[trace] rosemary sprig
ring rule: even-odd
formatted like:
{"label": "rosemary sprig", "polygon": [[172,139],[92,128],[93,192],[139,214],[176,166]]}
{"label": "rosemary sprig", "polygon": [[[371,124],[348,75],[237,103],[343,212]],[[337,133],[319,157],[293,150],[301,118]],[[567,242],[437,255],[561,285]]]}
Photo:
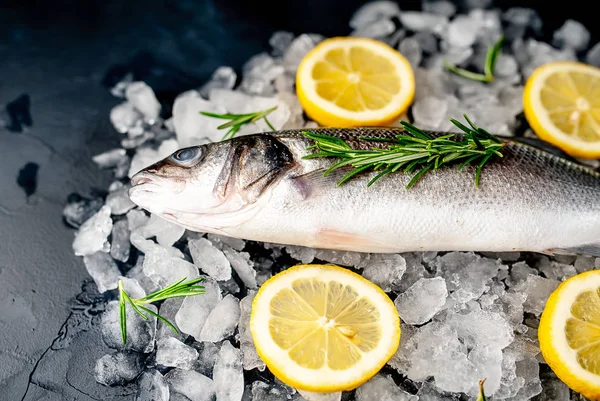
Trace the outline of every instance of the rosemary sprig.
{"label": "rosemary sprig", "polygon": [[499,40],[494,45],[490,45],[487,50],[484,68],[484,74],[477,73],[466,70],[444,61],[444,65],[447,70],[465,78],[482,82],[492,82],[494,79],[494,74],[497,58],[501,50],[504,39],[502,35]]}
{"label": "rosemary sprig", "polygon": [[180,334],[178,330],[170,321],[143,305],[150,304],[172,298],[200,295],[204,293],[204,287],[197,285],[204,278],[197,278],[187,281],[185,277],[183,279],[162,289],[140,298],[131,298],[124,289],[121,279],[118,284],[120,304],[120,325],[123,343],[126,343],[127,339],[126,314],[126,303],[129,303],[133,309],[142,317],[147,320],[148,316],[145,313],[152,315],[159,319],[169,326],[176,334]]}
{"label": "rosemary sprig", "polygon": [[200,114],[211,117],[229,120],[230,121],[217,127],[219,129],[229,128],[228,132],[224,135],[223,140],[233,138],[235,135],[243,125],[255,122],[262,118],[263,118],[271,130],[275,131],[275,128],[271,124],[267,118],[268,115],[278,107],[276,106],[269,109],[264,110],[252,113],[242,114],[220,114],[209,112],[201,111]]}
{"label": "rosemary sprig", "polygon": [[316,149],[315,153],[309,154],[303,158],[335,157],[341,159],[324,172],[324,176],[341,167],[350,166],[355,168],[348,173],[338,182],[338,187],[356,175],[366,170],[380,171],[367,183],[368,187],[387,174],[399,171],[414,174],[405,189],[409,189],[427,172],[436,170],[443,165],[458,164],[459,171],[469,164],[477,165],[475,180],[476,187],[478,187],[482,170],[485,164],[494,156],[502,157],[501,150],[505,144],[499,139],[483,129],[476,126],[468,117],[464,115],[469,127],[454,119],[450,119],[452,123],[465,132],[459,136],[451,134],[435,137],[404,121],[400,122],[406,131],[397,135],[394,139],[361,137],[362,140],[384,142],[388,143],[389,147],[364,150],[354,149],[342,139],[303,130],[303,134],[316,142],[308,150]]}
{"label": "rosemary sprig", "polygon": [[484,379],[479,381],[479,394],[476,401],[487,401],[487,398],[485,394],[484,388],[484,384],[486,380],[487,379]]}

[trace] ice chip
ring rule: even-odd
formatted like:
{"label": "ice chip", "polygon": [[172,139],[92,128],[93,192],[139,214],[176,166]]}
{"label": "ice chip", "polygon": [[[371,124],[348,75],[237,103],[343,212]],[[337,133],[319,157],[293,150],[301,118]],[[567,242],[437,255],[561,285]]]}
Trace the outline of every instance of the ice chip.
{"label": "ice chip", "polygon": [[141,360],[141,354],[133,352],[117,352],[112,354],[107,354],[100,358],[96,363],[94,371],[96,381],[101,384],[109,386],[123,385],[135,379],[143,370],[143,364]]}
{"label": "ice chip", "polygon": [[111,208],[111,214],[116,215],[121,215],[126,213],[130,210],[136,206],[130,199],[128,193],[130,187],[129,185],[125,185],[107,194],[106,205]]}
{"label": "ice chip", "polygon": [[[500,348],[491,346],[478,346],[469,352],[468,358],[473,364],[479,376],[486,379],[484,386],[485,392],[487,396],[493,396],[499,388],[502,374],[502,352]],[[473,388],[470,394],[471,396],[476,397],[478,393],[478,388]]]}
{"label": "ice chip", "polygon": [[413,106],[413,116],[415,125],[423,129],[429,129],[434,130],[439,128],[444,120],[448,110],[448,104],[447,100],[432,96],[427,96],[415,102]]}
{"label": "ice chip", "polygon": [[414,325],[420,325],[425,323],[441,310],[445,303],[448,295],[446,284],[443,278],[436,277],[431,279],[420,279],[405,292],[401,294],[396,298],[395,303],[402,321]]}
{"label": "ice chip", "polygon": [[247,288],[253,289],[257,288],[256,272],[253,267],[254,263],[250,259],[250,254],[246,252],[238,252],[225,245],[223,252],[225,256],[239,277]]}
{"label": "ice chip", "polygon": [[111,257],[118,261],[125,262],[129,259],[131,246],[130,241],[130,232],[128,226],[128,222],[125,218],[114,223],[112,228],[111,235],[111,240],[110,253]]}
{"label": "ice chip", "polygon": [[146,238],[156,237],[158,244],[164,247],[169,247],[176,243],[183,235],[186,229],[177,224],[164,219],[154,214],[152,214],[147,224],[141,228],[141,234]]}
{"label": "ice chip", "polygon": [[135,209],[130,211],[126,214],[128,225],[129,231],[133,231],[142,226],[146,225],[149,221],[149,217],[145,213],[143,210]]}
{"label": "ice chip", "polygon": [[396,26],[392,20],[388,19],[384,19],[382,20],[365,25],[355,30],[351,34],[351,36],[369,38],[377,39],[381,39],[391,34],[396,30]]}
{"label": "ice chip", "polygon": [[116,148],[94,156],[93,155],[92,159],[98,166],[99,168],[104,169],[113,168],[117,166],[126,156],[126,150],[121,148]]}
{"label": "ice chip", "polygon": [[468,308],[457,313],[450,313],[446,318],[445,323],[454,330],[465,345],[470,348],[487,345],[502,349],[509,345],[514,339],[514,334],[511,326],[505,318],[503,313],[486,311],[482,310],[478,303],[473,301],[468,304]]}
{"label": "ice chip", "polygon": [[265,365],[258,355],[249,328],[251,307],[252,309],[252,303],[256,294],[256,291],[249,291],[247,296],[240,301],[239,335],[240,348],[243,355],[243,364],[244,370],[251,370],[257,368],[261,371],[264,371]]}
{"label": "ice chip", "polygon": [[448,18],[442,15],[430,13],[414,11],[405,11],[400,14],[400,19],[404,28],[414,32],[427,31],[438,33],[438,34],[444,31],[448,23]]}
{"label": "ice chip", "polygon": [[576,51],[581,51],[587,49],[590,39],[590,32],[579,22],[568,18],[563,25],[553,34],[553,41],[560,47],[565,47],[574,49]]}
{"label": "ice chip", "polygon": [[170,371],[165,375],[165,379],[169,386],[172,393],[178,393],[185,396],[191,401],[214,401],[215,397],[215,385],[211,379],[197,372],[190,370],[176,369]]}
{"label": "ice chip", "polygon": [[241,239],[209,233],[207,235],[207,239],[210,240],[213,245],[219,249],[222,250],[227,246],[236,250],[241,251],[245,246],[245,241]]}
{"label": "ice chip", "polygon": [[[154,340],[156,329],[156,318],[150,314],[147,320],[143,319],[128,303],[126,307],[127,343],[123,343],[120,323],[119,302],[112,301],[108,303],[102,317],[102,337],[107,346],[115,349],[149,353],[154,349]],[[145,306],[156,313],[157,308],[153,305]]]}
{"label": "ice chip", "polygon": [[218,106],[202,98],[199,92],[195,91],[189,91],[181,94],[176,98],[173,107],[173,122],[177,136],[177,140],[182,147],[186,147],[211,142],[220,141],[225,133],[217,128],[219,126],[223,124],[223,120],[207,116],[200,114],[201,111],[211,112],[221,114],[228,112],[223,106]]}
{"label": "ice chip", "polygon": [[378,374],[356,389],[356,401],[392,400],[397,401],[414,401],[418,400],[418,397],[412,395],[402,390],[396,385],[391,377],[382,374]]}
{"label": "ice chip", "polygon": [[304,400],[309,401],[341,401],[342,392],[323,393],[321,392],[312,392],[304,390],[299,390],[298,388],[297,392],[301,395]]}
{"label": "ice chip", "polygon": [[379,1],[367,2],[356,11],[349,22],[350,27],[354,29],[359,29],[365,26],[385,19],[389,19],[395,16],[400,16],[400,8],[396,2],[382,0],[384,1]]}
{"label": "ice chip", "polygon": [[66,204],[63,210],[63,216],[66,223],[75,228],[79,228],[82,224],[90,218],[100,210],[104,203],[103,199],[98,197],[91,199],[86,198],[74,193],[69,196]]}
{"label": "ice chip", "polygon": [[261,53],[251,58],[243,67],[243,79],[238,89],[249,95],[266,96],[272,96],[274,92],[273,82],[280,76],[283,75],[285,70],[280,60],[274,58],[265,53]]}
{"label": "ice chip", "polygon": [[207,376],[212,376],[214,366],[219,354],[220,349],[220,345],[215,344],[211,342],[195,342],[192,344],[197,351],[198,349],[199,355],[196,365],[193,369]]}
{"label": "ice chip", "polygon": [[400,53],[406,57],[410,63],[413,68],[417,68],[422,60],[422,51],[418,41],[412,37],[404,38],[400,43],[399,48]]}
{"label": "ice chip", "polygon": [[421,50],[427,54],[433,54],[438,52],[438,40],[435,35],[431,32],[426,31],[422,31],[416,33],[412,38],[417,41]]}
{"label": "ice chip", "polygon": [[198,351],[191,347],[172,337],[166,337],[157,341],[156,364],[168,367],[175,367],[180,369],[189,370],[193,367],[195,362],[198,357]]}
{"label": "ice chip", "polygon": [[190,239],[188,241],[190,252],[195,265],[201,270],[216,280],[221,281],[225,281],[231,278],[231,266],[224,253],[220,250],[213,246],[211,242],[205,238],[199,238],[194,240]]}
{"label": "ice chip", "polygon": [[240,308],[238,299],[231,295],[227,295],[219,302],[211,312],[205,322],[200,333],[199,341],[218,342],[232,335],[239,322],[240,316]]}
{"label": "ice chip", "polygon": [[295,74],[300,63],[306,54],[315,47],[316,44],[310,36],[306,34],[302,34],[293,40],[292,42],[285,52],[283,58],[284,66],[285,70],[291,73]]}
{"label": "ice chip", "polygon": [[307,247],[297,246],[286,246],[285,248],[289,255],[293,258],[299,261],[304,264],[311,263],[314,259],[316,255],[316,249]]}
{"label": "ice chip", "polygon": [[528,296],[524,304],[524,308],[525,312],[529,312],[538,316],[542,313],[547,300],[551,293],[557,288],[560,283],[558,281],[545,278],[531,274],[529,274],[525,281],[515,287],[515,290],[523,292]]}
{"label": "ice chip", "polygon": [[287,388],[282,385],[278,384],[268,384],[264,382],[260,381],[254,381],[252,385],[251,391],[252,401],[281,401],[285,400],[294,401],[302,401],[302,398],[298,397],[298,395],[293,393]]}
{"label": "ice chip", "polygon": [[559,380],[556,376],[552,371],[548,369],[549,370],[543,370],[540,372],[542,391],[539,401],[570,401],[571,397],[570,395],[570,391],[566,384]]}
{"label": "ice chip", "polygon": [[480,27],[469,17],[460,15],[451,21],[448,28],[446,39],[451,47],[466,48],[472,46],[475,42]]}
{"label": "ice chip", "polygon": [[160,246],[154,244],[153,246],[147,249],[143,263],[143,271],[148,276],[160,287],[164,287],[179,281],[184,278],[191,279],[198,277],[198,270],[194,265],[187,261],[171,255],[168,250]]}
{"label": "ice chip", "polygon": [[233,89],[237,78],[237,74],[235,72],[232,67],[226,66],[221,66],[216,69],[212,75],[210,80],[201,87],[199,91],[201,96],[206,99],[210,98],[209,97],[210,91],[217,88],[222,89]]}
{"label": "ice chip", "polygon": [[152,124],[156,121],[160,114],[161,106],[156,97],[151,87],[144,82],[138,81],[140,82],[134,82],[128,85],[125,91],[125,95],[129,103],[131,104],[145,117],[146,121]]}
{"label": "ice chip", "polygon": [[116,130],[121,133],[126,133],[137,124],[135,123],[140,120],[142,116],[135,108],[132,104],[128,102],[124,102],[112,108],[110,115],[110,120]]}
{"label": "ice chip", "polygon": [[585,59],[586,63],[591,65],[593,66],[600,67],[600,42],[597,42],[587,53]]}
{"label": "ice chip", "polygon": [[289,47],[294,39],[295,35],[293,33],[284,31],[275,31],[269,39],[269,43],[272,49],[273,56],[277,57],[282,56]]}
{"label": "ice chip", "polygon": [[423,7],[423,11],[448,17],[449,18],[453,16],[456,12],[456,5],[450,1],[444,0],[435,0],[431,1],[424,1],[422,5]]}
{"label": "ice chip", "polygon": [[191,297],[186,297],[183,302],[175,317],[175,321],[178,328],[183,332],[192,336],[197,339],[200,338],[201,331],[210,313],[215,307],[221,299],[221,295],[219,287],[215,280],[208,277],[201,283],[205,288],[205,294]]}
{"label": "ice chip", "polygon": [[213,372],[213,378],[216,394],[216,401],[241,401],[244,390],[244,378],[242,366],[242,355],[239,349],[233,347],[229,341],[225,341],[222,346],[217,358]]}
{"label": "ice chip", "polygon": [[120,273],[116,264],[109,254],[99,251],[93,254],[84,256],[83,260],[87,271],[94,280],[100,293],[106,292],[108,290],[117,288]]}
{"label": "ice chip", "polygon": [[364,277],[380,287],[386,292],[397,291],[400,286],[401,281],[406,268],[406,262],[402,256],[398,254],[373,254],[366,263],[366,266],[362,273],[363,277]]}
{"label": "ice chip", "polygon": [[369,254],[347,251],[332,250],[322,249],[318,249],[316,253],[316,259],[320,259],[331,263],[346,266],[357,266],[361,264],[365,260],[369,258]]}
{"label": "ice chip", "polygon": [[168,385],[162,374],[153,369],[152,370],[148,370],[143,373],[138,381],[138,391],[136,395],[135,401],[169,401],[170,393]]}
{"label": "ice chip", "polygon": [[110,207],[105,205],[95,214],[83,223],[76,234],[73,244],[74,255],[81,256],[91,255],[99,251],[109,252],[110,248],[107,238],[111,231],[113,223],[110,217],[111,213]]}
{"label": "ice chip", "polygon": [[[164,301],[160,306],[159,310],[159,314],[170,322],[174,322],[176,314],[180,308],[184,298],[172,298]],[[181,341],[185,341],[183,340],[188,336],[181,332],[178,334],[172,330],[173,329],[161,320],[159,320],[158,322],[156,338],[159,340],[169,337],[172,337]]]}

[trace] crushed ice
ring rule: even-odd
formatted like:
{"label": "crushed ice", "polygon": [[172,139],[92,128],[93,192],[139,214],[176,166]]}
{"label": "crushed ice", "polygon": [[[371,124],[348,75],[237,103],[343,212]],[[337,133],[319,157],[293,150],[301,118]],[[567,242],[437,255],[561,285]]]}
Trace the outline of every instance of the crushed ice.
{"label": "crushed ice", "polygon": [[[120,278],[131,296],[139,297],[182,278],[205,277],[206,295],[171,300],[148,307],[174,322],[181,331],[178,335],[156,318],[144,320],[127,306],[128,343],[122,345],[117,302],[110,301],[102,317],[102,339],[113,351],[98,359],[95,370],[96,381],[114,387],[137,379],[139,386],[137,400],[256,400],[373,400],[378,399],[415,400],[461,399],[476,396],[478,380],[485,378],[486,393],[498,400],[528,400],[542,393],[542,399],[569,400],[569,391],[543,363],[537,341],[537,325],[547,297],[563,279],[600,266],[599,260],[588,257],[554,259],[527,253],[481,254],[461,252],[439,253],[434,252],[381,255],[251,243],[242,240],[190,232],[136,207],[127,197],[128,177],[181,147],[221,140],[225,132],[217,129],[221,121],[201,115],[199,111],[242,113],[277,107],[268,118],[276,129],[314,127],[315,122],[306,121],[294,91],[295,74],[301,58],[324,38],[319,35],[275,32],[270,41],[271,51],[256,55],[244,65],[239,86],[235,88],[237,73],[228,66],[219,67],[201,88],[182,93],[175,99],[170,120],[162,120],[163,111],[152,89],[143,82],[132,82],[130,77],[114,87],[112,93],[123,99],[110,113],[110,120],[121,137],[122,146],[93,157],[99,168],[113,170],[116,179],[104,200],[102,194],[87,198],[72,194],[64,210],[65,222],[78,229],[72,246],[102,293],[115,289]],[[580,59],[600,67],[600,42],[587,51],[591,35],[581,23],[569,19],[553,35],[552,45],[538,40],[543,24],[535,10],[517,7],[502,11],[490,8],[490,1],[470,0],[458,15],[455,4],[445,0],[423,2],[423,12],[401,10],[394,1],[369,2],[356,11],[349,24],[351,35],[371,37],[397,47],[413,65],[417,84],[412,116],[416,124],[427,129],[454,130],[448,119],[466,113],[479,124],[498,134],[512,135],[519,126],[524,81],[538,65],[551,61]],[[353,268],[390,294],[402,319],[401,345],[384,370],[352,393],[327,395],[295,391],[265,372],[265,366],[257,354],[248,328],[251,305],[258,286],[282,268],[310,262],[329,262]],[[469,81],[443,70],[443,59],[481,72],[486,48],[502,34],[507,38],[497,64],[496,81],[490,84]],[[244,127],[238,135],[270,130],[263,120]]]}

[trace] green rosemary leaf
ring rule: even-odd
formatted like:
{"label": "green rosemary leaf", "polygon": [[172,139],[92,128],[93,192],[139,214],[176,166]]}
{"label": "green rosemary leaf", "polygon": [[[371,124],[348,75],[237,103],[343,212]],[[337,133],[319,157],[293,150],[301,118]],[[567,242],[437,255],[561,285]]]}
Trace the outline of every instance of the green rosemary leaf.
{"label": "green rosemary leaf", "polygon": [[233,138],[243,125],[255,122],[261,119],[264,119],[269,128],[275,131],[275,129],[266,117],[278,107],[276,106],[271,108],[253,113],[239,114],[228,113],[224,114],[212,113],[214,112],[199,111],[202,115],[215,118],[230,120],[230,121],[217,127],[219,129],[224,129],[229,128],[228,132],[224,135],[223,140]]}
{"label": "green rosemary leaf", "polygon": [[501,51],[504,38],[502,35],[495,44],[488,47],[484,67],[484,74],[476,73],[458,67],[445,61],[443,63],[445,68],[449,71],[465,78],[468,79],[481,82],[492,82],[494,79],[494,74],[497,58]]}

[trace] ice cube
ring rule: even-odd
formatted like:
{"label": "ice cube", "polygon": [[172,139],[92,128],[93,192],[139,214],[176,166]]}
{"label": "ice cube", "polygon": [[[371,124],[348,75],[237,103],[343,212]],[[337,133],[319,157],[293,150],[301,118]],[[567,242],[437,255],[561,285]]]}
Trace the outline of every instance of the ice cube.
{"label": "ice cube", "polygon": [[530,274],[538,275],[538,271],[530,267],[529,267],[525,261],[520,262],[514,263],[510,269],[510,275],[506,282],[509,287],[513,287],[525,281]]}
{"label": "ice cube", "polygon": [[101,384],[109,386],[123,385],[133,380],[142,372],[144,367],[141,358],[141,354],[134,352],[129,352],[116,352],[112,354],[107,354],[97,360],[94,371],[96,381]]}
{"label": "ice cube", "polygon": [[93,254],[84,256],[83,260],[87,271],[94,280],[100,293],[104,293],[108,290],[117,288],[120,272],[116,264],[109,254],[99,251]]}
{"label": "ice cube", "polygon": [[239,349],[233,347],[229,341],[225,341],[222,346],[214,366],[213,375],[213,379],[216,393],[217,401],[241,401],[244,390],[244,378],[242,366],[242,355]]}
{"label": "ice cube", "polygon": [[184,370],[176,368],[168,372],[165,376],[165,380],[169,385],[172,394],[174,392],[184,395],[191,401],[213,401],[215,398],[215,385],[211,379],[197,372],[190,370]]}
{"label": "ice cube", "polygon": [[456,12],[456,5],[450,1],[444,0],[434,0],[432,1],[427,1],[423,2],[422,7],[423,5],[423,11],[430,13],[441,15],[445,16],[449,18],[453,16]]}
{"label": "ice cube", "polygon": [[411,338],[418,332],[418,328],[408,325],[401,321],[401,331],[400,344],[396,352],[388,362],[389,367],[390,366],[401,374],[406,374],[411,365],[410,361],[414,352],[416,351],[417,346]]}
{"label": "ice cube", "polygon": [[438,40],[435,35],[431,32],[426,31],[422,31],[416,33],[413,37],[414,40],[416,40],[423,52],[427,54],[434,54],[438,52]]}
{"label": "ice cube", "polygon": [[472,253],[451,252],[435,260],[434,265],[437,269],[438,275],[441,275],[446,281],[448,290],[451,294],[450,297],[455,301],[459,303],[465,303],[472,299],[476,299],[486,290],[489,280],[497,275],[498,272],[501,268],[506,269],[499,261],[480,257]]}
{"label": "ice cube", "polygon": [[403,256],[405,260],[406,264],[406,269],[397,287],[397,292],[404,292],[421,278],[430,278],[431,274],[426,270],[422,263],[422,253],[404,253]]}
{"label": "ice cube", "polygon": [[473,301],[468,304],[466,309],[458,313],[449,313],[446,317],[445,323],[454,330],[465,345],[470,348],[474,348],[478,346],[490,346],[502,349],[509,345],[514,339],[513,331],[511,326],[505,318],[503,313],[487,311],[482,310],[478,302]]}
{"label": "ice cube", "polygon": [[294,39],[291,44],[285,52],[283,57],[283,61],[285,70],[291,73],[295,74],[300,63],[306,54],[315,47],[316,44],[310,36],[306,34],[302,34]]}
{"label": "ice cube", "polygon": [[231,265],[223,252],[215,247],[213,245],[210,241],[205,238],[199,238],[194,240],[190,239],[188,240],[189,250],[195,265],[201,270],[216,280],[221,281],[225,281],[231,278]]}
{"label": "ice cube", "polygon": [[356,389],[356,401],[371,401],[375,400],[388,401],[414,401],[418,400],[418,397],[412,395],[402,390],[396,385],[391,377],[382,374],[378,374]]}
{"label": "ice cube", "polygon": [[120,277],[124,290],[132,299],[139,298],[146,296],[147,292],[144,290],[139,281],[133,278],[125,277]]}
{"label": "ice cube", "polygon": [[121,148],[115,148],[92,157],[92,160],[97,164],[99,168],[104,169],[113,168],[117,166],[126,156],[126,150]]}
{"label": "ice cube", "polygon": [[243,364],[244,370],[251,370],[257,368],[261,371],[264,371],[265,365],[258,355],[249,329],[250,315],[252,304],[257,291],[248,291],[248,295],[241,300],[239,306],[240,306],[239,333],[239,340],[240,346],[243,356]]}
{"label": "ice cube", "polygon": [[396,2],[382,0],[384,1],[379,1],[367,2],[356,11],[349,22],[350,27],[354,29],[358,29],[364,26],[386,19],[391,19],[392,17],[400,15],[400,8]]}
{"label": "ice cube", "polygon": [[374,254],[365,262],[366,266],[362,273],[363,276],[380,287],[386,292],[397,291],[400,285],[402,277],[406,269],[406,262],[402,256],[398,254]]}
{"label": "ice cube", "polygon": [[404,27],[409,30],[417,32],[424,31],[429,31],[437,33],[444,31],[448,23],[448,18],[442,15],[430,13],[414,11],[403,11],[400,15],[400,19]]}
{"label": "ice cube", "polygon": [[83,223],[76,234],[73,244],[74,255],[81,256],[91,255],[99,251],[109,252],[110,248],[107,238],[112,229],[111,210],[109,206],[104,205],[99,211]]}
{"label": "ice cube", "polygon": [[167,383],[162,374],[153,369],[151,370],[146,370],[140,377],[138,381],[138,391],[136,395],[135,401],[169,401],[170,391]]}
{"label": "ice cube", "polygon": [[175,319],[177,326],[181,331],[192,336],[197,339],[200,338],[201,331],[210,313],[215,307],[221,299],[221,294],[217,282],[209,277],[206,277],[202,284],[205,288],[205,294],[191,297],[186,297],[183,302],[180,308],[176,314]]}
{"label": "ice cube", "polygon": [[381,39],[393,33],[396,29],[396,25],[392,20],[388,19],[383,19],[363,26],[358,29],[354,30],[351,34],[351,36],[368,38]]}
{"label": "ice cube", "polygon": [[197,350],[183,343],[177,339],[172,337],[166,337],[157,341],[156,364],[168,367],[174,367],[186,370],[191,370],[199,355]]}
{"label": "ice cube", "polygon": [[537,267],[538,269],[545,277],[553,280],[562,281],[567,278],[571,277],[577,274],[577,272],[574,266],[569,264],[565,264],[554,261],[550,261],[547,257],[543,257]]}
{"label": "ice cube", "polygon": [[66,223],[75,228],[79,228],[82,224],[90,218],[100,210],[104,203],[103,198],[95,198],[91,199],[83,197],[74,193],[68,196],[67,203],[63,210],[63,216]]}
{"label": "ice cube", "polygon": [[516,362],[516,376],[523,379],[524,385],[519,390],[517,394],[513,397],[511,401],[526,400],[532,398],[541,393],[542,389],[541,382],[539,378],[539,364],[535,358],[525,358]]}
{"label": "ice cube", "polygon": [[309,401],[341,401],[342,392],[334,392],[328,393],[316,392],[312,392],[304,390],[297,390],[304,400]]}
{"label": "ice cube", "polygon": [[272,34],[269,40],[269,44],[272,48],[273,56],[277,57],[282,56],[289,47],[294,39],[295,35],[293,33],[285,31],[277,31]]}
{"label": "ice cube", "polygon": [[213,369],[219,353],[220,349],[220,345],[215,344],[211,342],[195,342],[191,345],[199,351],[199,356],[196,365],[193,369],[207,376],[212,377]]}
{"label": "ice cube", "polygon": [[116,130],[121,133],[126,133],[137,124],[135,123],[140,120],[142,116],[135,108],[130,102],[124,102],[114,107],[113,107],[110,113],[110,120]]}
{"label": "ice cube", "polygon": [[453,19],[448,26],[447,36],[445,38],[451,47],[466,48],[471,46],[474,44],[477,37],[478,30],[480,29],[479,24],[475,24],[473,20],[466,16],[460,15]]}
{"label": "ice cube", "polygon": [[221,114],[228,112],[223,106],[219,106],[202,98],[199,92],[195,91],[189,91],[181,94],[176,98],[173,107],[173,123],[179,144],[183,147],[198,145],[209,142],[220,141],[225,133],[217,128],[219,126],[223,124],[223,120],[199,114],[203,111]]}
{"label": "ice cube", "polygon": [[515,290],[523,292],[528,296],[524,304],[524,308],[525,312],[533,313],[538,316],[542,313],[547,300],[550,295],[558,286],[560,282],[531,274],[529,274],[525,281],[515,287]]}
{"label": "ice cube", "polygon": [[280,61],[273,58],[264,52],[251,58],[243,67],[243,79],[238,89],[250,95],[271,96],[274,94],[274,90],[273,83],[275,79],[283,74],[285,70]]}
{"label": "ice cube", "polygon": [[122,262],[126,262],[129,258],[131,245],[130,244],[130,234],[128,226],[128,222],[125,218],[114,223],[112,228],[111,235],[111,240],[110,253],[111,257]]}
{"label": "ice cube", "polygon": [[250,254],[246,252],[238,252],[227,246],[224,246],[223,253],[239,277],[247,288],[253,289],[257,288],[256,273],[253,267],[254,263],[250,259]]}
{"label": "ice cube", "polygon": [[299,261],[304,264],[311,263],[314,259],[316,255],[316,249],[307,247],[297,246],[286,246],[285,248],[289,255],[293,258]]}
{"label": "ice cube", "polygon": [[223,250],[226,245],[240,252],[245,246],[245,241],[241,239],[209,233],[206,238],[211,241],[214,246],[221,250]]}
{"label": "ice cube", "polygon": [[587,52],[585,60],[587,64],[589,64],[593,66],[600,67],[600,42],[598,42]]}
{"label": "ice cube", "polygon": [[198,277],[198,270],[194,265],[178,257],[173,257],[165,248],[155,245],[146,251],[143,265],[144,273],[152,279],[159,287],[164,287],[174,283],[184,278],[191,279]]}
{"label": "ice cube", "polygon": [[419,126],[420,128],[434,130],[439,128],[444,120],[448,110],[448,104],[447,100],[432,96],[427,96],[415,102],[413,106],[413,116],[415,125]]}
{"label": "ice cube", "polygon": [[[120,310],[118,301],[111,301],[107,305],[102,317],[102,337],[107,346],[115,349],[126,350],[148,353],[154,349],[154,340],[156,329],[156,318],[150,314],[147,320],[143,319],[127,302],[126,307],[126,318],[127,340],[125,344],[123,342],[120,321]],[[154,305],[146,305],[147,308],[155,312],[158,310]]]}
{"label": "ice cube", "polygon": [[441,310],[445,303],[448,295],[446,284],[443,278],[439,277],[429,279],[420,279],[405,292],[399,295],[395,300],[395,304],[401,319],[408,324],[417,325],[423,324],[430,320],[433,316]]}
{"label": "ice cube", "polygon": [[126,213],[130,210],[136,206],[130,199],[128,193],[130,187],[129,185],[125,185],[109,193],[106,199],[106,205],[111,208],[111,214],[116,215],[121,215]]}
{"label": "ice cube", "polygon": [[344,251],[323,249],[318,249],[316,253],[316,259],[323,260],[335,264],[346,266],[357,266],[359,265],[369,258],[369,254],[348,251]]}
{"label": "ice cube", "polygon": [[143,210],[133,209],[128,212],[126,216],[127,217],[128,227],[130,231],[134,231],[140,227],[146,225],[150,219]]}
{"label": "ice cube", "polygon": [[219,302],[211,312],[205,322],[200,333],[199,341],[219,342],[232,335],[239,322],[240,312],[239,300],[231,295],[227,295]]}
{"label": "ice cube", "polygon": [[210,80],[201,87],[199,91],[201,96],[206,99],[210,98],[209,97],[210,91],[216,88],[225,89],[233,89],[237,78],[237,74],[235,72],[232,67],[226,66],[221,66],[216,69],[213,73]]}
{"label": "ice cube", "polygon": [[[179,310],[183,301],[183,298],[172,298],[164,301],[160,306],[159,310],[159,314],[170,322],[174,322],[177,311]],[[156,337],[160,340],[168,337],[172,337],[181,341],[185,341],[183,340],[188,336],[181,332],[178,334],[172,330],[172,328],[166,324],[161,320],[158,321],[157,332]]]}
{"label": "ice cube", "polygon": [[[473,364],[477,372],[477,374],[481,379],[485,378],[484,389],[487,396],[492,396],[499,390],[502,372],[502,352],[500,348],[492,346],[477,346],[469,352],[468,358]],[[478,392],[478,389],[472,389],[471,396],[477,396]]]}
{"label": "ice cube", "polygon": [[585,50],[588,46],[590,38],[590,32],[586,29],[584,25],[577,21],[568,18],[563,25],[553,34],[553,42],[560,47],[565,47],[574,49],[576,51],[580,51]]}
{"label": "ice cube", "polygon": [[147,224],[142,227],[140,233],[146,238],[156,237],[158,244],[164,247],[169,247],[176,243],[183,235],[185,231],[185,228],[177,224],[164,219],[157,215],[152,214]]}
{"label": "ice cube", "polygon": [[156,97],[151,87],[144,82],[138,81],[140,82],[134,82],[128,85],[125,91],[125,95],[129,103],[131,104],[145,117],[146,121],[152,124],[156,121],[160,114],[161,106]]}
{"label": "ice cube", "polygon": [[400,43],[399,48],[400,53],[405,56],[414,69],[418,67],[422,59],[422,51],[418,41],[412,37],[404,38]]}
{"label": "ice cube", "polygon": [[135,154],[132,159],[129,169],[128,176],[130,178],[135,174],[145,168],[165,158],[180,148],[180,144],[174,139],[167,139],[169,140],[164,140],[156,150],[148,147],[142,147],[137,149]]}

